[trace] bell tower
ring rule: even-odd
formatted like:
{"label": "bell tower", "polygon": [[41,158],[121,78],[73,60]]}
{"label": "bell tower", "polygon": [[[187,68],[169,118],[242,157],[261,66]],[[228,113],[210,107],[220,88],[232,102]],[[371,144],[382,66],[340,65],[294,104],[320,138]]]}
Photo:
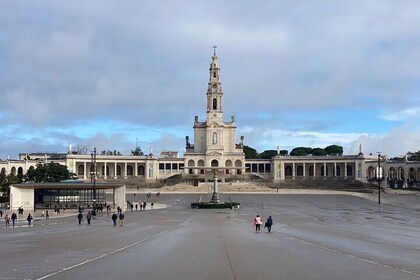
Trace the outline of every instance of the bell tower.
{"label": "bell tower", "polygon": [[205,175],[207,179],[213,178],[214,174],[207,167],[227,167],[224,174],[217,174],[223,182],[225,174],[242,174],[245,162],[245,156],[243,152],[243,138],[240,144],[235,144],[236,134],[236,123],[234,115],[228,122],[224,121],[223,116],[223,93],[220,78],[220,70],[218,58],[215,45],[214,49],[209,70],[209,76],[208,87],[206,95],[207,102],[206,117],[206,121],[199,121],[198,115],[194,118],[194,144],[190,143],[189,135],[186,138],[186,148],[184,165],[186,174],[201,174]]}
{"label": "bell tower", "polygon": [[207,97],[207,119],[206,117],[207,122],[222,124],[223,122],[223,105],[222,100],[223,94],[221,86],[220,77],[220,69],[218,61],[218,58],[216,54],[216,46],[213,46],[214,50],[209,70],[210,75],[208,84]]}

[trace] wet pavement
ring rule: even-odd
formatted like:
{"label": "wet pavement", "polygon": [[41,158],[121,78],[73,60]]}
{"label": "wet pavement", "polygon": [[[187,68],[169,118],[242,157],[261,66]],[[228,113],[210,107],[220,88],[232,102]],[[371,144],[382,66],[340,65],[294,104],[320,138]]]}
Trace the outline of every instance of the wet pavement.
{"label": "wet pavement", "polygon": [[[101,214],[88,226],[85,221],[80,227],[75,216],[71,216],[35,222],[35,226],[0,230],[0,279],[117,279],[121,278],[138,279],[420,279],[420,196],[411,196],[406,201],[401,197],[394,201],[391,196],[383,196],[388,203],[380,206],[372,200],[347,195],[285,194],[231,194],[232,201],[241,202],[241,209],[200,210],[190,209],[188,204],[199,199],[201,194],[162,194],[148,200],[168,207],[149,211],[127,211],[124,227],[113,227],[109,212]],[[270,214],[274,221],[272,232],[262,231],[256,234],[251,223],[257,213],[265,220]]]}

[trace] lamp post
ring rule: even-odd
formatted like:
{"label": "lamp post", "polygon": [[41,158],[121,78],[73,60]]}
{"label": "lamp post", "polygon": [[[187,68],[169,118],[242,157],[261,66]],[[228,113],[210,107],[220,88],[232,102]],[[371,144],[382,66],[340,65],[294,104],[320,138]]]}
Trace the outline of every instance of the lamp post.
{"label": "lamp post", "polygon": [[378,152],[378,168],[377,173],[378,189],[378,204],[381,204],[381,199],[380,195],[381,187],[380,188],[381,180],[381,171],[380,160],[381,154],[382,153]]}
{"label": "lamp post", "polygon": [[93,167],[93,172],[91,172],[91,182],[93,185],[93,207],[95,211],[96,195],[96,178],[97,174],[96,167],[96,148],[95,146],[93,153],[91,153],[91,163]]}

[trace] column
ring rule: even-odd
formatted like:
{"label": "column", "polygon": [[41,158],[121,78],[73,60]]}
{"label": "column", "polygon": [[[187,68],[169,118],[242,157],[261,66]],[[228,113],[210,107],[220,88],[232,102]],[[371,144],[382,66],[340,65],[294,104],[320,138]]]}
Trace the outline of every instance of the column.
{"label": "column", "polygon": [[125,167],[124,172],[123,176],[124,174],[124,179],[127,179],[128,175],[127,176],[128,162],[125,162]]}
{"label": "column", "polygon": [[107,164],[108,163],[104,162],[104,179],[107,179]]}
{"label": "column", "polygon": [[334,174],[333,175],[335,179],[337,176],[337,165],[335,161],[334,163]]}
{"label": "column", "polygon": [[326,178],[327,175],[326,162],[323,163],[324,167],[324,176],[322,177]]}
{"label": "column", "polygon": [[139,163],[135,162],[135,169],[134,174],[136,179],[138,176],[138,164]]}
{"label": "column", "polygon": [[295,179],[295,164],[293,161],[292,166],[292,178]]}
{"label": "column", "polygon": [[87,164],[85,160],[84,165],[84,180],[88,179],[87,178],[87,173],[88,175],[87,168]]}
{"label": "column", "polygon": [[117,162],[115,162],[114,165],[114,179],[117,179]]}
{"label": "column", "polygon": [[316,162],[314,162],[313,165],[313,169],[314,175],[313,176],[315,180],[316,177]]}
{"label": "column", "polygon": [[347,162],[345,162],[344,165],[344,177],[347,178]]}
{"label": "column", "polygon": [[306,170],[306,165],[304,161],[303,166],[303,177],[304,179],[306,175],[306,171],[305,168]]}

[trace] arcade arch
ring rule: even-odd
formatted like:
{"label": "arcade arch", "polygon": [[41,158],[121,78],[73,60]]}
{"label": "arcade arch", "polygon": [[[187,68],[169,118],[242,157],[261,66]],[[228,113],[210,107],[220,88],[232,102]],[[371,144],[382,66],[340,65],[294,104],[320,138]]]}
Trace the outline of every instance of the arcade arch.
{"label": "arcade arch", "polygon": [[[191,159],[188,161],[188,167],[195,167],[195,161]],[[194,170],[190,168],[188,171],[189,174],[194,174]]]}
{"label": "arcade arch", "polygon": [[[238,159],[238,160],[235,161],[235,167],[237,167],[236,172],[238,174],[242,174],[242,161]],[[238,168],[239,167],[241,168]]]}
{"label": "arcade arch", "polygon": [[[204,167],[204,160],[200,159],[197,163],[198,167]],[[204,169],[200,169],[199,172],[200,174],[204,174]]]}
{"label": "arcade arch", "polygon": [[[228,167],[232,167],[233,166],[232,161],[228,159],[227,161],[226,159],[225,166]],[[230,170],[228,169],[226,169],[226,174],[229,174]]]}

